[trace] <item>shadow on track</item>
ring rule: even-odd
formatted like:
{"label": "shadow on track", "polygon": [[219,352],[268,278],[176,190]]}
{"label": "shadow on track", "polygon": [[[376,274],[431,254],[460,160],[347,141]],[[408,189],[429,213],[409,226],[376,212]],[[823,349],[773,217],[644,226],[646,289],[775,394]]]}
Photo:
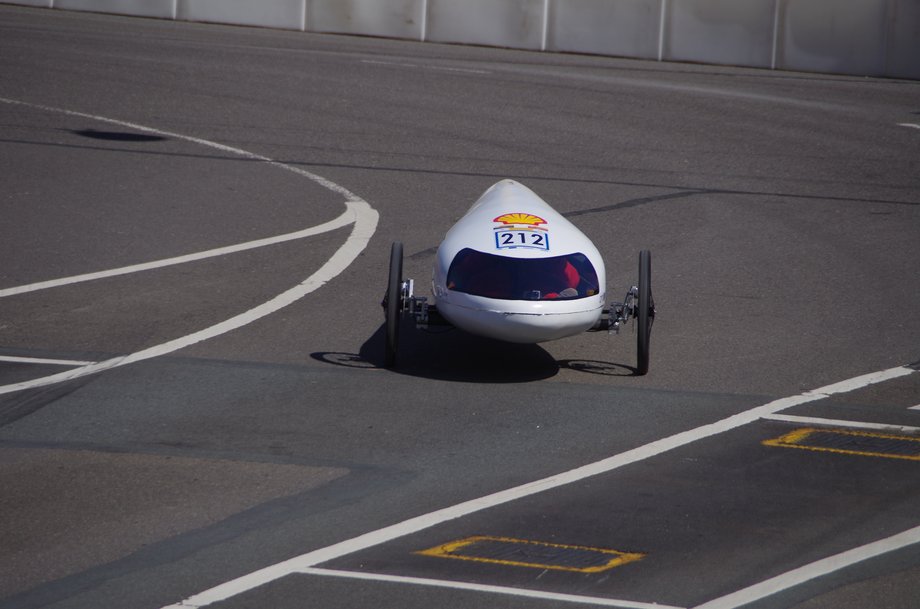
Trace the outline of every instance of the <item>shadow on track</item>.
{"label": "shadow on track", "polygon": [[82,130],[67,130],[72,133],[80,136],[98,140],[125,142],[156,142],[165,141],[167,138],[163,136],[151,134],[122,131],[101,131],[93,129],[86,129]]}
{"label": "shadow on track", "polygon": [[[618,363],[582,360],[556,360],[539,345],[509,343],[476,336],[455,329],[420,331],[401,331],[399,355],[394,372],[405,375],[438,380],[479,383],[519,383],[537,381],[555,376],[562,368],[588,373],[609,376],[631,376],[636,374],[634,368]],[[381,326],[362,346],[358,354],[331,352],[316,352],[311,354],[312,358],[325,363],[355,368],[379,369],[384,367],[385,325]]]}

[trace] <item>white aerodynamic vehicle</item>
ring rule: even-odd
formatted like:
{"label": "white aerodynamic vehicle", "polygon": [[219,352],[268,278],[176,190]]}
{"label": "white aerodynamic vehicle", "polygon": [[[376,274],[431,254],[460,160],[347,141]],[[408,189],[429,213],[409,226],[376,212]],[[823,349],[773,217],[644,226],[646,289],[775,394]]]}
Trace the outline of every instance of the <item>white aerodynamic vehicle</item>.
{"label": "white aerodynamic vehicle", "polygon": [[655,311],[651,288],[651,258],[649,250],[640,251],[638,284],[628,290],[623,302],[606,303],[606,280],[604,260],[590,239],[527,187],[513,180],[502,180],[487,190],[445,236],[438,249],[432,276],[432,300],[414,294],[415,282],[402,276],[403,250],[401,242],[392,243],[387,291],[383,301],[386,320],[386,366],[396,365],[400,324],[403,318],[413,318],[417,327],[451,325],[473,334],[515,343],[540,343],[594,330],[619,331],[622,324],[634,318],[637,323],[637,374],[645,375],[649,367],[649,342]]}

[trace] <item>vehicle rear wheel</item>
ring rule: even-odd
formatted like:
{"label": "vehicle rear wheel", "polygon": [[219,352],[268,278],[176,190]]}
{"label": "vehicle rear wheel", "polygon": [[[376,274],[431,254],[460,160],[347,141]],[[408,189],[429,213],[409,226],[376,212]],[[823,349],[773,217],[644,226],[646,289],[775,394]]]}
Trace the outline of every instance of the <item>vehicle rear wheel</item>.
{"label": "vehicle rear wheel", "polygon": [[639,274],[637,308],[637,361],[636,374],[645,375],[649,371],[650,351],[650,335],[655,313],[654,301],[651,288],[651,255],[649,250],[641,250],[639,257]]}
{"label": "vehicle rear wheel", "polygon": [[402,306],[402,288],[403,247],[401,242],[393,242],[391,248],[388,283],[385,304],[386,331],[385,366],[391,368],[395,366],[397,357],[399,334]]}

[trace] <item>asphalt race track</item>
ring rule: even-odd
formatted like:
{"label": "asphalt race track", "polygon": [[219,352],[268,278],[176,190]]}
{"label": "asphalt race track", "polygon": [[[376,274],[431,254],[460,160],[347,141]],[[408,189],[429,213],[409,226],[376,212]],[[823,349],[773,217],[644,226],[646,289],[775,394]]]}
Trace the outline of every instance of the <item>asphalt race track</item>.
{"label": "asphalt race track", "polygon": [[[3,6],[0,13],[0,603],[3,609],[319,608],[526,607],[910,609],[920,591],[920,83],[548,54],[134,19]],[[618,300],[635,279],[639,249],[651,249],[656,314],[650,374],[634,376],[635,335],[591,333],[539,346],[507,345],[454,332],[403,331],[398,370],[383,370],[383,296],[391,241],[405,243],[405,270],[424,294],[438,240],[488,186],[505,177],[527,184],[589,235],[607,259],[609,298]]]}

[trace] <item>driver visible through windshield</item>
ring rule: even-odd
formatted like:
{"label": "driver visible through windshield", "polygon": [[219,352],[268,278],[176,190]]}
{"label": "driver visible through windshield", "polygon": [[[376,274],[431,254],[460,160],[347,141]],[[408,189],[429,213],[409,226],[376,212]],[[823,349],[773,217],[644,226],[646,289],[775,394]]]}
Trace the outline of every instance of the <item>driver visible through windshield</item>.
{"label": "driver visible through windshield", "polygon": [[451,290],[491,298],[509,300],[537,300],[576,299],[597,295],[599,291],[597,273],[585,254],[577,253],[549,258],[514,258],[489,254],[467,248],[460,251],[451,263],[447,278],[447,287]]}

